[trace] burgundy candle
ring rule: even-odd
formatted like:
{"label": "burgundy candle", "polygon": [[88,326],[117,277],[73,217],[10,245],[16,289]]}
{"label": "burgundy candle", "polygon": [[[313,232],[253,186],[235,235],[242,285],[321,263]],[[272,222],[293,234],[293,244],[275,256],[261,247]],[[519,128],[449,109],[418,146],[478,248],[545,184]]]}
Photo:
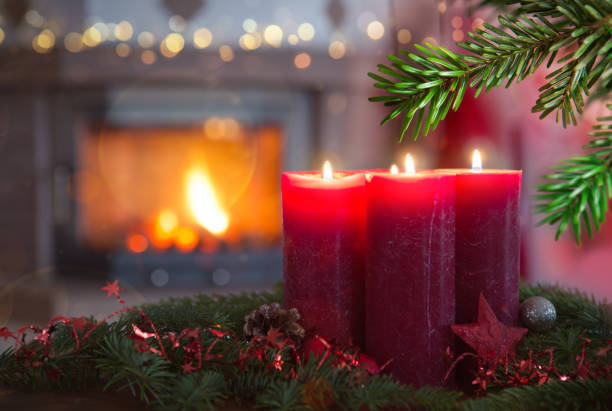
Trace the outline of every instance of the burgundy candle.
{"label": "burgundy candle", "polygon": [[443,172],[451,171],[456,173],[456,288],[456,320],[458,324],[471,323],[476,322],[479,294],[482,292],[499,320],[504,324],[513,325],[517,324],[518,308],[520,230],[519,223],[519,202],[521,171],[513,170],[482,170],[480,155],[476,149],[473,160],[473,169],[439,170]]}
{"label": "burgundy candle", "polygon": [[301,316],[300,323],[309,331],[344,344],[351,342],[363,347],[364,307],[364,275],[365,269],[364,252],[365,230],[365,176],[361,174],[346,176],[339,173],[333,179],[328,178],[322,178],[321,174],[292,172],[282,174],[283,220],[284,241],[283,254],[284,306],[297,308]]}
{"label": "burgundy candle", "polygon": [[440,385],[448,368],[443,359],[446,348],[453,345],[450,325],[454,324],[455,305],[454,280],[454,241],[455,237],[454,174],[443,175],[431,172],[419,172],[414,174],[373,174],[367,184],[366,263],[366,351],[380,364],[393,360],[386,369],[402,382],[422,386],[427,384]]}

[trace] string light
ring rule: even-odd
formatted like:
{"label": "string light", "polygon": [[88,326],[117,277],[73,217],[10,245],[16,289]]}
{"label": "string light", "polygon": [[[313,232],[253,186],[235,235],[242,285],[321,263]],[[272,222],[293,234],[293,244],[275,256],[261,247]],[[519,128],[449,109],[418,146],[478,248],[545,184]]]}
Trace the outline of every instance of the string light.
{"label": "string light", "polygon": [[257,25],[256,21],[250,18],[248,18],[244,20],[242,24],[243,29],[248,33],[252,33],[256,31],[257,27]]}
{"label": "string light", "polygon": [[115,50],[116,54],[120,57],[124,58],[129,56],[131,52],[131,49],[128,43],[120,43],[116,45]]}
{"label": "string light", "polygon": [[366,33],[370,39],[375,40],[380,40],[384,35],[385,30],[384,26],[381,22],[377,20],[374,20],[367,24]]}
{"label": "string light", "polygon": [[272,46],[277,48],[281,46],[283,36],[283,32],[281,28],[277,25],[269,25],[265,28],[264,33],[264,38],[267,43]]}
{"label": "string light", "polygon": [[131,24],[127,21],[124,20],[115,26],[113,31],[114,35],[118,40],[123,41],[128,41],[133,35],[133,28]]}
{"label": "string light", "polygon": [[408,44],[412,38],[412,34],[410,30],[406,29],[400,29],[397,34],[397,38],[399,43],[404,44]]}
{"label": "string light", "polygon": [[226,45],[223,45],[219,47],[219,54],[221,59],[225,62],[229,62],[233,60],[234,58],[234,54],[233,50],[230,46]]}
{"label": "string light", "polygon": [[64,38],[64,44],[66,48],[69,52],[75,53],[79,52],[83,49],[83,45],[82,38],[81,34],[74,32],[69,32]]}
{"label": "string light", "polygon": [[212,33],[206,28],[200,28],[194,32],[194,46],[199,49],[203,49],[207,47],[211,44],[212,40]]}
{"label": "string light", "polygon": [[157,57],[155,53],[151,50],[146,50],[141,53],[141,60],[144,64],[149,65],[153,64],[156,61]]}
{"label": "string light", "polygon": [[152,47],[155,41],[155,37],[154,36],[151,32],[145,31],[143,32],[142,32],[138,35],[137,40],[138,44],[143,48],[148,48]]}
{"label": "string light", "polygon": [[82,40],[85,45],[89,47],[94,47],[101,43],[102,41],[102,36],[100,32],[97,28],[93,27],[88,27],[90,28],[86,29],[84,33],[83,32]]}
{"label": "string light", "polygon": [[297,54],[294,59],[294,63],[297,68],[300,69],[305,69],[310,66],[311,62],[311,58],[309,54],[305,52],[304,52]]}
{"label": "string light", "polygon": [[344,57],[346,50],[345,46],[343,42],[336,40],[338,41],[333,41],[329,46],[329,47],[328,51],[331,58],[336,59],[340,59]]}
{"label": "string light", "polygon": [[308,23],[303,23],[298,26],[297,33],[298,37],[303,41],[309,41],[313,39],[315,35],[315,30],[312,24]]}

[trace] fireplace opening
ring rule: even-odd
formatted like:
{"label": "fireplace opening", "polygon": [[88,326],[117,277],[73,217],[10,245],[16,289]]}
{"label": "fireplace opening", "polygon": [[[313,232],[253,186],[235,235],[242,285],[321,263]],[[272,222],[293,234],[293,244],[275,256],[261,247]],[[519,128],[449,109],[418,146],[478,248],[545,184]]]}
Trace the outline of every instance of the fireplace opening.
{"label": "fireplace opening", "polygon": [[112,127],[90,128],[77,149],[77,171],[73,179],[72,194],[76,204],[76,240],[91,253],[108,255],[112,275],[136,284],[146,281],[158,286],[211,283],[225,286],[236,276],[249,277],[251,281],[259,282],[262,275],[242,272],[241,265],[267,271],[274,265],[281,234],[279,177],[282,165],[283,140],[281,127],[273,125],[250,126],[230,117],[210,117],[198,126]]}

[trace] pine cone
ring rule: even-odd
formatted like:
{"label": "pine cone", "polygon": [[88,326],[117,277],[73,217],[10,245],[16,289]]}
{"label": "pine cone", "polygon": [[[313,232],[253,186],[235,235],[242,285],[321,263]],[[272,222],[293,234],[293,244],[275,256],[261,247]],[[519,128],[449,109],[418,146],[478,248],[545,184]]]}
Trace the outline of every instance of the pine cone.
{"label": "pine cone", "polygon": [[298,322],[300,316],[296,308],[292,308],[288,310],[281,307],[277,302],[269,304],[264,304],[245,317],[244,333],[248,340],[253,337],[265,337],[270,329],[274,328],[293,340],[296,344],[300,343],[306,332]]}

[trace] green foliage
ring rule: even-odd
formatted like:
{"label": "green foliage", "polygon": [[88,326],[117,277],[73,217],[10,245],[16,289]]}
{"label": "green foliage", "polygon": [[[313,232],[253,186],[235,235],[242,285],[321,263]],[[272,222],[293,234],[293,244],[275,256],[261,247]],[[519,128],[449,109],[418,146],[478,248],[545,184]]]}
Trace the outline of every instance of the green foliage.
{"label": "green foliage", "polygon": [[[181,369],[182,357],[173,351],[169,361],[157,355],[137,351],[132,340],[128,338],[133,314],[127,311],[114,323],[100,325],[78,351],[71,345],[68,330],[60,328],[51,335],[55,354],[40,368],[29,367],[16,359],[11,348],[0,354],[0,386],[28,390],[49,389],[66,390],[81,389],[128,390],[132,395],[156,409],[183,410],[225,409],[230,404],[276,410],[298,410],[330,408],[343,410],[401,408],[441,410],[446,409],[498,409],[581,408],[598,409],[611,400],[611,380],[593,379],[582,381],[550,382],[543,385],[501,389],[490,386],[486,397],[466,399],[461,392],[435,387],[415,388],[401,384],[388,375],[368,376],[363,369],[338,369],[328,360],[319,365],[319,360],[303,360],[292,368],[294,375],[286,366],[281,373],[267,367],[260,361],[253,359],[240,366],[234,361],[238,358],[237,345],[226,341],[218,341],[219,347],[212,352],[224,354],[218,361],[205,361],[201,370],[186,375]],[[519,348],[519,355],[526,356],[529,350],[537,352],[553,347],[559,372],[564,373],[574,370],[577,355],[582,349],[586,336],[590,339],[586,359],[594,364],[599,360],[611,361],[612,352],[603,357],[596,352],[610,340],[611,320],[609,310],[606,305],[580,293],[549,286],[522,286],[520,292],[521,301],[533,295],[542,295],[554,303],[558,312],[557,326],[550,331],[542,333],[530,332]],[[218,300],[219,310],[213,315],[238,321],[254,307],[281,297],[279,288],[278,292],[235,295],[219,298],[200,296],[182,300],[165,324],[167,330],[177,330],[197,318],[188,312],[195,307],[213,311],[209,305]],[[160,315],[177,300],[146,305],[149,312]],[[51,379],[47,373],[51,369],[61,370],[58,379]],[[205,318],[199,318],[201,326],[212,322]],[[283,355],[285,361],[292,361],[289,355]]]}
{"label": "green foliage", "polygon": [[96,368],[100,371],[102,379],[106,381],[103,391],[111,387],[119,392],[129,387],[132,394],[148,404],[153,399],[158,403],[162,402],[160,395],[167,391],[169,381],[176,376],[170,370],[170,366],[163,357],[149,353],[141,353],[135,350],[133,342],[122,336],[111,334],[105,338],[97,351]]}
{"label": "green foliage", "polygon": [[213,410],[222,405],[227,396],[224,377],[220,373],[209,371],[199,373],[189,374],[176,378],[176,382],[171,390],[168,391],[162,398],[164,405],[158,408],[165,410]]}
{"label": "green foliage", "polygon": [[[582,148],[590,151],[580,156],[574,156],[552,167],[556,172],[542,177],[552,181],[537,186],[539,193],[535,198],[540,202],[536,207],[537,212],[547,214],[538,224],[558,225],[556,239],[566,230],[568,226],[572,228],[576,242],[580,246],[583,226],[590,239],[593,235],[593,229],[598,230],[605,219],[605,215],[609,208],[609,202],[612,197],[612,116],[598,118],[601,123],[596,125],[590,135],[596,137]],[[612,112],[612,104],[607,106]]]}
{"label": "green foliage", "polygon": [[[596,98],[608,98],[612,89],[612,2],[608,0],[495,0],[480,1],[478,6],[493,5],[503,8],[514,5],[511,12],[498,16],[498,27],[485,23],[483,28],[467,34],[468,40],[456,44],[468,53],[454,53],[441,46],[415,44],[416,52],[401,50],[401,56],[388,55],[391,65],[378,64],[378,74],[367,73],[375,82],[374,87],[384,90],[386,95],[371,97],[370,101],[381,102],[392,109],[381,124],[402,115],[400,142],[414,119],[413,139],[434,129],[450,110],[458,109],[468,87],[475,89],[475,96],[501,86],[509,87],[514,81],[519,82],[545,64],[548,69],[555,63],[555,69],[546,76],[547,83],[539,89],[539,96],[531,110],[543,118],[555,112],[555,119],[564,125],[577,124],[577,116],[582,114],[586,99],[592,91]],[[541,223],[559,224],[556,238],[571,224],[576,240],[579,245],[582,225],[590,238],[603,221],[612,189],[610,174],[612,140],[609,125],[599,124],[591,134],[598,137],[584,148],[597,150],[592,154],[572,157],[557,167],[559,171],[544,177],[558,182],[540,185],[538,212],[549,214]],[[600,121],[611,121],[609,116]]]}
{"label": "green foliage", "polygon": [[524,386],[513,388],[508,388],[496,393],[489,394],[485,397],[466,401],[462,404],[462,408],[466,410],[519,410],[587,410],[608,410],[612,397],[612,379],[593,379],[589,380],[567,381],[553,381],[542,385]]}
{"label": "green foliage", "polygon": [[[612,52],[612,30],[608,15],[612,13],[612,4],[602,0],[580,1],[558,0],[549,2],[521,2],[523,6],[514,13],[499,16],[499,27],[485,23],[483,28],[467,34],[470,40],[456,43],[470,54],[456,54],[441,46],[415,44],[416,53],[402,50],[403,59],[389,54],[390,66],[381,64],[377,67],[380,74],[368,73],[376,82],[373,86],[387,91],[388,95],[373,97],[369,101],[381,101],[386,105],[395,107],[381,123],[404,114],[400,140],[415,116],[417,120],[412,137],[416,139],[420,133],[427,135],[429,130],[435,129],[451,108],[457,110],[468,86],[476,89],[476,97],[483,91],[524,79],[544,63],[549,66],[555,61],[562,66],[547,76],[548,82],[540,89],[541,93],[532,110],[545,117],[555,111],[557,121],[576,124],[576,113],[582,113],[584,102],[583,97],[600,78],[605,87],[612,88]],[[575,48],[573,52],[557,59],[559,51]]]}
{"label": "green foliage", "polygon": [[[165,331],[180,331],[185,328],[205,328],[220,324],[230,329],[237,335],[241,336],[245,315],[263,304],[282,300],[282,287],[278,284],[273,292],[247,293],[236,295],[209,295],[201,294],[191,298],[171,298],[155,304],[143,304],[141,308],[156,326],[160,332]],[[125,315],[129,323],[134,322],[139,318],[139,314],[131,312]]]}

